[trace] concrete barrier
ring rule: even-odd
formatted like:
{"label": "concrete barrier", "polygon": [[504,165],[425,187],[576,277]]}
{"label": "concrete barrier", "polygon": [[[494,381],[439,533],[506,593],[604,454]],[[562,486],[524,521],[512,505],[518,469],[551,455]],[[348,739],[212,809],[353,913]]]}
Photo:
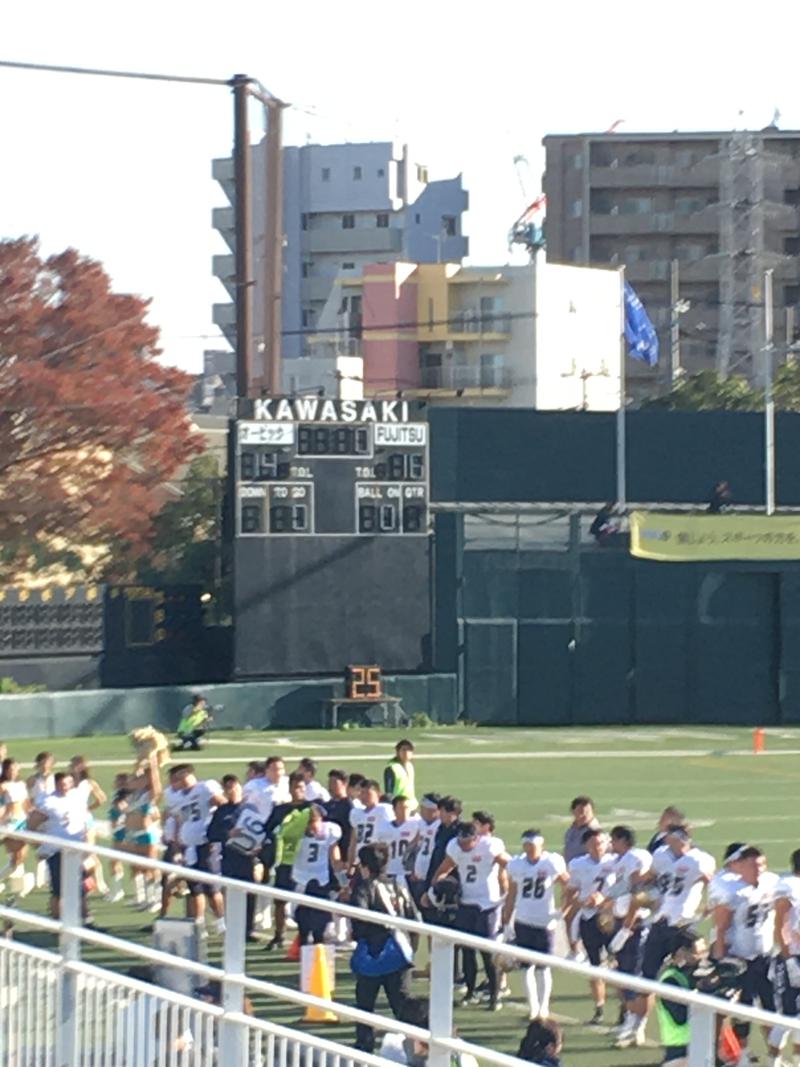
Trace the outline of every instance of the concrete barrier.
{"label": "concrete barrier", "polygon": [[[169,732],[175,731],[181,710],[195,692],[203,692],[211,705],[222,705],[223,709],[216,717],[216,726],[225,729],[300,729],[320,726],[322,701],[343,694],[343,679],[331,677],[200,686],[89,690],[0,696],[0,739],[43,738],[124,733],[138,726],[150,724]],[[455,674],[384,677],[385,692],[401,697],[404,711],[410,715],[423,712],[436,722],[449,723],[457,719],[457,688]]]}

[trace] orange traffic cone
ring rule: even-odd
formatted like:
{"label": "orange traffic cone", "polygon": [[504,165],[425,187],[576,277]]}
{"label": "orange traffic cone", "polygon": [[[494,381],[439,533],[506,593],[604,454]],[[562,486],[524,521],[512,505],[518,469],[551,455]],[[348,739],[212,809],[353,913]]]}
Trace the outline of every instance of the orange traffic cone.
{"label": "orange traffic cone", "polygon": [[297,962],[300,960],[300,937],[298,933],[287,950],[285,958],[286,961]]}
{"label": "orange traffic cone", "polygon": [[721,1061],[727,1065],[735,1065],[739,1063],[742,1055],[742,1046],[730,1023],[727,1020],[723,1025],[720,1031],[718,1046],[718,1054]]}
{"label": "orange traffic cone", "polygon": [[761,727],[756,727],[753,732],[753,750],[754,754],[759,754],[765,752],[765,730]]}
{"label": "orange traffic cone", "polygon": [[[328,949],[326,945],[320,944],[308,945],[302,950],[310,955],[310,965],[308,975],[308,993],[325,1000],[331,1000],[333,993],[331,974],[328,959]],[[302,1021],[312,1023],[338,1023],[338,1018],[335,1013],[327,1009],[315,1006],[307,1006]]]}

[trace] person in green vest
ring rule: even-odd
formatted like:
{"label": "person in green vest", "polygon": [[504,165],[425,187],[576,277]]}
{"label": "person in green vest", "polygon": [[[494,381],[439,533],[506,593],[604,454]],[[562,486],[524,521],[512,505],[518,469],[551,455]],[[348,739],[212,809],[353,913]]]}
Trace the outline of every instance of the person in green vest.
{"label": "person in green vest", "polygon": [[[686,1067],[690,1034],[689,1009],[687,1005],[659,998],[656,1004],[661,1043],[664,1048],[663,1064],[669,1064],[673,1067]],[[695,988],[697,967],[707,955],[706,941],[697,933],[687,930],[682,936],[679,944],[659,978],[660,982],[686,990]]]}
{"label": "person in green vest", "polygon": [[[296,854],[305,835],[311,815],[311,803],[306,796],[306,784],[303,772],[295,770],[288,779],[290,802],[275,806],[265,826],[265,835],[274,842],[275,888],[293,891],[294,885],[291,874]],[[286,922],[286,902],[276,900],[274,935],[266,948],[271,949],[282,948]]]}
{"label": "person in green vest", "polygon": [[384,768],[384,793],[392,799],[403,797],[411,803],[411,812],[417,809],[417,803],[415,792],[415,772],[413,763],[415,750],[414,744],[409,739],[402,739],[395,747],[395,758]]}
{"label": "person in green vest", "polygon": [[200,749],[200,741],[207,731],[210,717],[206,700],[202,695],[196,694],[192,699],[191,704],[184,707],[177,731],[181,750],[188,748],[195,750]]}

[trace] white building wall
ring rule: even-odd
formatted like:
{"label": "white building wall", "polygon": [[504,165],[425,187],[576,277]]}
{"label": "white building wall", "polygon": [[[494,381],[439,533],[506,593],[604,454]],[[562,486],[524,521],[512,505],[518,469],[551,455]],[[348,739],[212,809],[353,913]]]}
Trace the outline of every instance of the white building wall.
{"label": "white building wall", "polygon": [[534,402],[537,409],[616,410],[619,404],[621,355],[621,276],[617,269],[600,269],[546,263],[541,253],[536,264],[535,294],[536,298],[536,327],[535,348],[536,384]]}

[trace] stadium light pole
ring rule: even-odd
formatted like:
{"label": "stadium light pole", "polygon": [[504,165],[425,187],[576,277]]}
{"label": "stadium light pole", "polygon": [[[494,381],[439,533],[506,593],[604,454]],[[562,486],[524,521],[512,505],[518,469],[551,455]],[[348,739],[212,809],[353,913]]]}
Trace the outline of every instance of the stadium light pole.
{"label": "stadium light pole", "polygon": [[[237,396],[249,397],[260,380],[272,391],[280,391],[281,369],[280,335],[281,327],[279,303],[282,272],[282,236],[280,206],[281,134],[281,111],[288,105],[267,91],[256,78],[241,74],[226,79],[1,60],[0,67],[40,72],[223,87],[233,90],[234,104],[234,142],[233,147],[235,196],[234,200],[236,253],[235,282]],[[255,283],[253,264],[253,199],[251,147],[249,142],[248,103],[250,97],[260,101],[268,117],[266,146],[268,190],[267,204],[265,265],[268,290],[264,294],[270,336],[265,338],[266,365],[263,378],[254,376],[253,298]]]}

